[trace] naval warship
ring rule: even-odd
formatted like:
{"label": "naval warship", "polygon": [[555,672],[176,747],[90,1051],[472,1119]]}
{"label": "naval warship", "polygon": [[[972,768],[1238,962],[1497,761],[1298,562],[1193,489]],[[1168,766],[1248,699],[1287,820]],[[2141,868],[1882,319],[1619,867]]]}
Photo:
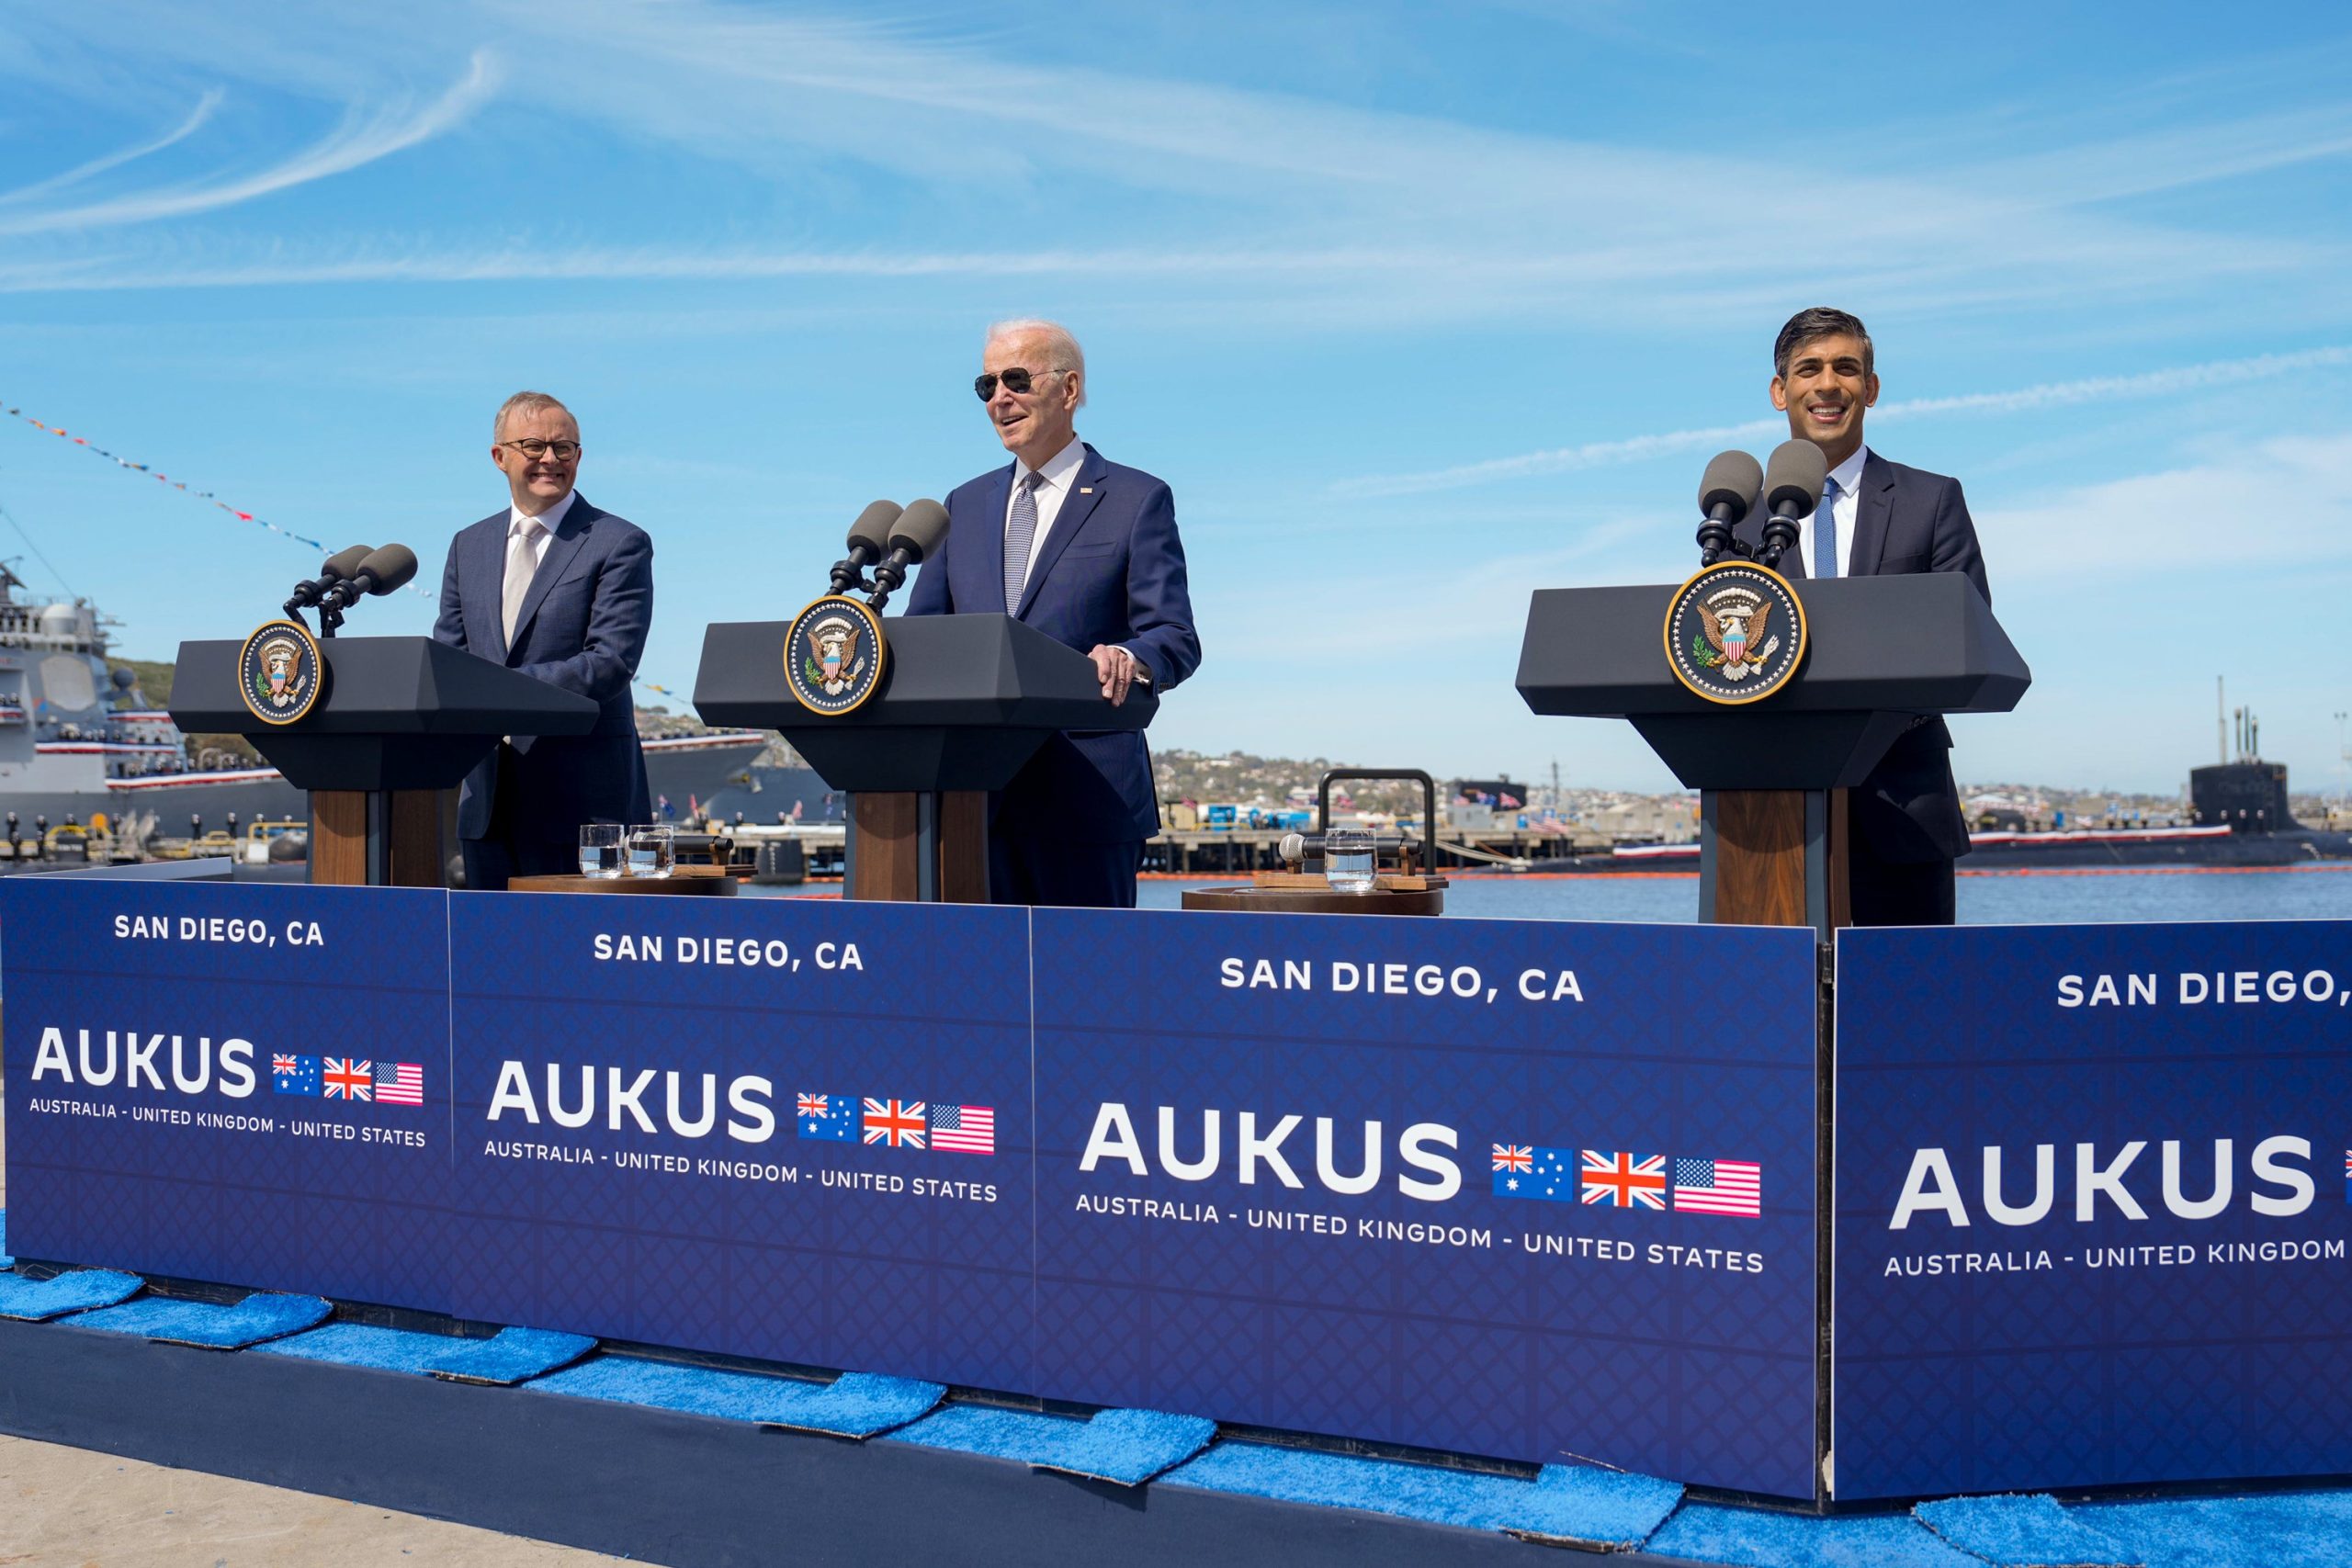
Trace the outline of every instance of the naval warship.
{"label": "naval warship", "polygon": [[[111,661],[108,622],[86,598],[39,603],[19,595],[26,585],[6,564],[0,564],[0,812],[10,813],[29,838],[40,818],[50,826],[105,824],[135,840],[225,826],[232,814],[241,823],[302,820],[308,816],[305,796],[273,769],[217,752],[197,753],[165,711],[148,701],[132,669]],[[761,732],[731,731],[646,739],[643,743],[650,791],[681,816],[739,780],[770,742]]]}

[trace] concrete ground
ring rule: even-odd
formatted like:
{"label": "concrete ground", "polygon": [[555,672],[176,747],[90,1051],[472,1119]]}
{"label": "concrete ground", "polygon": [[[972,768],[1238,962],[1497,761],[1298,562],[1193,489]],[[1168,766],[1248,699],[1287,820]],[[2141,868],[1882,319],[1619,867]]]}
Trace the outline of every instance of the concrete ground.
{"label": "concrete ground", "polygon": [[[621,1559],[316,1495],[138,1461],[67,1447],[0,1436],[0,1568],[367,1568],[424,1563],[439,1568],[580,1568]],[[0,1173],[5,1173],[5,1133],[0,1133]],[[5,1174],[0,1174],[0,1208],[6,1208]]]}

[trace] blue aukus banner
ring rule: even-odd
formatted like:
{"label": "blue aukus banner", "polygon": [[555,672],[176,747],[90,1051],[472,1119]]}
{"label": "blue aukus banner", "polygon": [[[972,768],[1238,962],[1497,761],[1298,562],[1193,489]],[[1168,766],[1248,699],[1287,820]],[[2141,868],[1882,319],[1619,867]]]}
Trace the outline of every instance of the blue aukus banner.
{"label": "blue aukus banner", "polygon": [[1024,910],[786,900],[458,894],[449,897],[457,1178],[469,1213],[456,1225],[450,1255],[460,1316],[1022,1391],[1032,1387],[1030,1056],[1027,918]]}
{"label": "blue aukus banner", "polygon": [[27,1256],[441,1310],[447,1303],[445,1230],[451,1205],[446,896],[430,890],[143,885],[30,875],[0,879],[0,920],[6,931],[6,1075],[10,1251]]}
{"label": "blue aukus banner", "polygon": [[1234,1421],[1540,1461],[1574,1455],[1713,1486],[1812,1495],[1815,1398],[1814,956],[1810,931],[1693,927],[1038,910],[1035,917],[1038,1117],[1038,1385],[1061,1398],[1200,1412]]}
{"label": "blue aukus banner", "polygon": [[1834,1471],[1838,1499],[2352,1472],[2352,923],[2247,922],[1844,931],[1838,948]]}

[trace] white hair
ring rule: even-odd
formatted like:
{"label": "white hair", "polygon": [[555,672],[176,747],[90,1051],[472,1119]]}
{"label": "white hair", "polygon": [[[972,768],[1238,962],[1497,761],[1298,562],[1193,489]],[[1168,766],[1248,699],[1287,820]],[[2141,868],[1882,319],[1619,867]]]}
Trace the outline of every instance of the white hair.
{"label": "white hair", "polygon": [[1085,366],[1082,349],[1070,331],[1057,321],[1035,318],[1018,318],[996,321],[989,327],[983,344],[992,344],[1003,338],[1031,334],[1045,340],[1049,364],[1031,368],[1074,372],[1079,376],[1080,389],[1080,407],[1085,402]]}
{"label": "white hair", "polygon": [[510,417],[517,414],[551,411],[561,412],[577,425],[577,422],[566,405],[551,395],[537,391],[525,390],[514,394],[502,404],[493,418],[493,442],[503,441],[503,433]]}

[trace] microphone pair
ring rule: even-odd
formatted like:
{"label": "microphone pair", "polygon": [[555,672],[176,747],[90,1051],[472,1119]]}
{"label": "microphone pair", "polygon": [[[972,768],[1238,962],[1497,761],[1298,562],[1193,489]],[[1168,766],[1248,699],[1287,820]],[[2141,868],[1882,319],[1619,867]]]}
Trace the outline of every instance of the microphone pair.
{"label": "microphone pair", "polygon": [[322,612],[340,612],[365,596],[387,594],[404,586],[416,575],[418,561],[413,550],[402,545],[391,544],[377,548],[362,545],[350,547],[325,560],[317,579],[299,583],[283,608],[290,615],[305,606],[319,605]]}
{"label": "microphone pair", "polygon": [[1699,491],[1699,504],[1703,519],[1696,538],[1702,550],[1702,566],[1712,566],[1727,554],[1746,558],[1751,553],[1733,536],[1733,531],[1761,502],[1770,509],[1755,558],[1767,568],[1775,567],[1784,552],[1797,542],[1800,523],[1819,506],[1827,476],[1827,464],[1820,447],[1809,440],[1795,437],[1774,449],[1767,465],[1759,465],[1752,455],[1736,449],[1721,452],[1706,465]]}
{"label": "microphone pair", "polygon": [[[838,594],[866,591],[870,608],[880,611],[890,594],[902,585],[909,570],[935,551],[949,525],[949,514],[936,500],[920,499],[904,507],[887,500],[876,500],[864,510],[849,530],[846,542],[847,556],[831,569],[830,592]],[[867,567],[874,568],[871,581],[865,577]]]}

